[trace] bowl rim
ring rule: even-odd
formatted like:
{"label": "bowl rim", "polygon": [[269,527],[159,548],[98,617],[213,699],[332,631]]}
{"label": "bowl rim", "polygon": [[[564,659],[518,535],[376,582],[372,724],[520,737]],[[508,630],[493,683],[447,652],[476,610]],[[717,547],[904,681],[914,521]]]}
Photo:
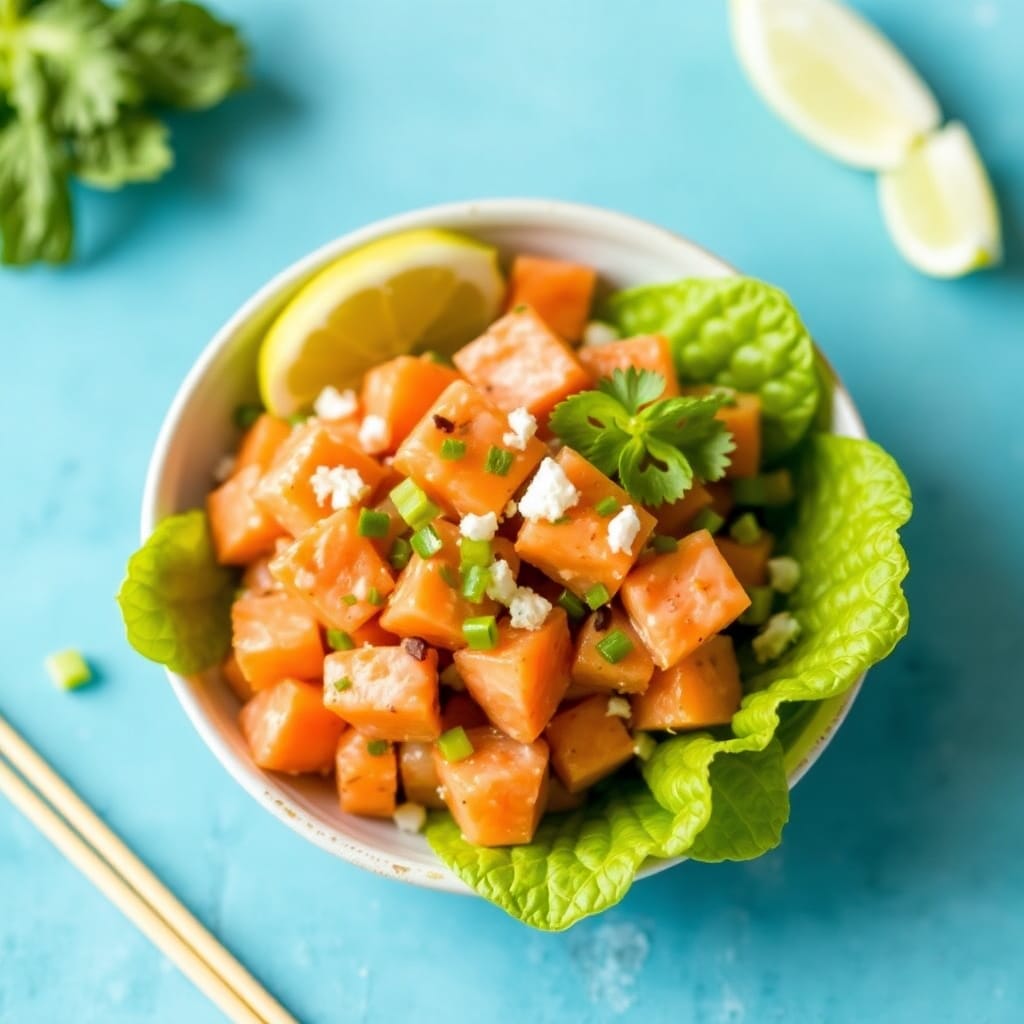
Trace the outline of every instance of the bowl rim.
{"label": "bowl rim", "polygon": [[[718,268],[723,276],[737,275],[740,271],[684,236],[639,217],[587,204],[541,198],[487,198],[430,205],[376,220],[334,238],[280,270],[237,309],[206,344],[181,383],[162,422],[148,466],[141,505],[140,535],[144,542],[160,519],[161,484],[171,443],[179,429],[192,395],[220,353],[243,327],[282,292],[331,259],[378,238],[405,230],[443,225],[448,229],[472,234],[474,222],[482,218],[543,219],[551,226],[579,232],[584,226],[596,227],[649,244],[656,241],[676,249],[685,249]],[[241,759],[224,739],[195,696],[194,681],[166,669],[174,694],[204,743],[233,778],[258,803],[286,825],[327,852],[375,873],[444,892],[470,894],[474,893],[439,861],[434,868],[325,828],[301,806],[270,790],[265,773]],[[814,734],[814,739],[789,756],[787,775],[791,790],[819,758],[844,721],[861,688],[866,672],[841,696],[819,704],[812,718],[822,720],[817,732],[806,722],[802,734]],[[850,436],[866,439],[868,434],[855,404],[825,356],[815,348],[830,378],[834,405],[842,405]],[[647,878],[687,859],[680,857],[647,862],[636,875]]]}

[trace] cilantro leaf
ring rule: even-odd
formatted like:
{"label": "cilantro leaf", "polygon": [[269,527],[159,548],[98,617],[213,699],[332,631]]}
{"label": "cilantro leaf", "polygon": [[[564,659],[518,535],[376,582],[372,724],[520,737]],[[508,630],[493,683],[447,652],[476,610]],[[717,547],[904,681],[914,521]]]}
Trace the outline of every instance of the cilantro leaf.
{"label": "cilantro leaf", "polygon": [[611,376],[602,378],[598,383],[598,390],[614,398],[628,414],[634,415],[644,406],[658,398],[665,390],[665,378],[657,372],[630,367],[625,371],[618,369],[614,370]]}
{"label": "cilantro leaf", "polygon": [[650,406],[640,416],[651,433],[662,441],[686,453],[694,474],[704,480],[713,481],[721,478],[730,463],[729,454],[736,448],[733,439],[723,422],[715,418],[715,414],[729,400],[723,395],[671,398]]}
{"label": "cilantro leaf", "polygon": [[577,451],[608,476],[616,472],[620,450],[631,438],[626,429],[629,419],[627,411],[614,396],[598,391],[589,391],[571,397],[557,405],[549,421],[550,429],[567,445]]}
{"label": "cilantro leaf", "polygon": [[173,163],[173,155],[168,143],[168,130],[162,122],[143,114],[131,113],[116,124],[87,136],[77,138],[74,143],[74,170],[82,180],[95,187],[105,189],[115,189],[126,183],[157,180]]}
{"label": "cilantro leaf", "polygon": [[634,437],[621,451],[618,463],[618,475],[623,487],[635,498],[646,505],[656,505],[673,501],[680,497],[692,486],[694,474],[687,458],[677,449],[652,436],[645,438]]}

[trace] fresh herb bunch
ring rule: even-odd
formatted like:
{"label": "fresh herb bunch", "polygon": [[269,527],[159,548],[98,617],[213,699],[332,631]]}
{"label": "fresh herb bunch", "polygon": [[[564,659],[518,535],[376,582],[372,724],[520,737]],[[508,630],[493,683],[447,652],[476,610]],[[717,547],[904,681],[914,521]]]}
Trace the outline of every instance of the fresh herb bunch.
{"label": "fresh herb bunch", "polygon": [[610,378],[599,380],[596,390],[579,393],[557,405],[549,423],[555,434],[609,476],[617,476],[622,486],[637,500],[651,506],[680,499],[692,485],[695,477],[711,482],[724,476],[735,443],[724,424],[714,416],[730,399],[726,393],[662,398],[666,379],[656,372],[631,368],[626,371],[615,370]]}
{"label": "fresh herb bunch", "polygon": [[3,263],[66,262],[72,255],[73,223],[70,184],[72,175],[97,188],[116,189],[128,183],[157,180],[173,163],[167,128],[150,110],[156,105],[195,110],[211,108],[244,83],[247,51],[236,30],[197,4],[180,0],[129,0],[117,7],[98,0],[0,0],[0,228]]}

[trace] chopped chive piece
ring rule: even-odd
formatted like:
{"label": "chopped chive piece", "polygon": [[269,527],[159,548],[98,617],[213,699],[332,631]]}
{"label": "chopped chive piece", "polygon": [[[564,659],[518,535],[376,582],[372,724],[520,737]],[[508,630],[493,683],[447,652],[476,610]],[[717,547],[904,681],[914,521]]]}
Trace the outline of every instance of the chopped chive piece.
{"label": "chopped chive piece", "polygon": [[48,655],[44,661],[44,666],[53,683],[63,689],[68,690],[74,689],[90,681],[92,677],[91,670],[80,652],[72,648]]}
{"label": "chopped chive piece", "polygon": [[500,476],[506,476],[510,469],[514,460],[514,456],[511,452],[493,445],[488,450],[485,465],[485,470],[489,473]]}
{"label": "chopped chive piece", "polygon": [[519,303],[514,306],[512,312],[518,314],[525,313],[529,308],[526,303]]}
{"label": "chopped chive piece", "polygon": [[752,477],[738,478],[733,481],[733,495],[737,504],[743,506],[777,506],[789,503],[794,497],[792,478],[788,470],[781,469],[774,472]]}
{"label": "chopped chive piece", "polygon": [[439,574],[444,582],[453,589],[458,589],[459,585],[459,580],[457,575],[448,565],[444,564],[439,568]]}
{"label": "chopped chive piece", "polygon": [[725,523],[725,519],[708,506],[700,510],[694,518],[691,525],[693,530],[699,530],[703,529],[712,534],[716,534],[722,527]]}
{"label": "chopped chive piece", "polygon": [[647,732],[638,731],[633,734],[633,750],[636,757],[643,761],[649,760],[653,753],[657,745],[655,739]]}
{"label": "chopped chive piece", "polygon": [[620,508],[620,503],[613,497],[607,496],[596,503],[595,510],[601,517],[608,517],[618,512]]}
{"label": "chopped chive piece", "polygon": [[465,685],[454,663],[442,670],[439,675],[440,682],[444,685],[456,691],[461,691],[465,689]]}
{"label": "chopped chive piece", "polygon": [[462,459],[466,453],[466,443],[462,441],[451,438],[446,438],[443,442],[440,449],[440,454],[441,458],[449,461],[456,461]]}
{"label": "chopped chive piece", "polygon": [[740,544],[754,544],[760,539],[761,529],[753,513],[748,512],[743,514],[731,525],[729,530],[730,536]]}
{"label": "chopped chive piece", "polygon": [[650,542],[651,547],[655,552],[660,554],[669,553],[676,551],[678,547],[678,542],[675,538],[664,535],[654,535]]}
{"label": "chopped chive piece", "polygon": [[375,606],[380,606],[384,603],[384,599],[377,588],[371,585],[368,589],[365,599],[368,604]]}
{"label": "chopped chive piece", "polygon": [[422,358],[433,363],[450,367],[454,365],[450,357],[436,350],[427,350],[422,354]]}
{"label": "chopped chive piece", "polygon": [[434,503],[430,501],[425,492],[410,479],[406,479],[392,490],[389,495],[402,519],[413,529],[417,529],[425,525],[440,515],[440,510]]}
{"label": "chopped chive piece", "polygon": [[493,615],[468,618],[463,622],[462,631],[469,648],[475,650],[489,650],[497,647],[498,635],[496,621]]}
{"label": "chopped chive piece", "polygon": [[263,412],[262,406],[257,403],[243,403],[236,407],[233,414],[233,422],[240,429],[247,429],[252,426]]}
{"label": "chopped chive piece", "polygon": [[449,762],[455,762],[463,760],[473,754],[474,748],[463,726],[457,726],[443,733],[437,741],[438,747],[443,757]]}
{"label": "chopped chive piece", "polygon": [[409,541],[404,538],[400,537],[394,540],[388,555],[388,560],[392,567],[399,571],[405,568],[410,560],[412,551]]}
{"label": "chopped chive piece", "polygon": [[586,616],[587,612],[586,606],[577,596],[565,588],[556,600],[556,604],[564,609],[571,620],[577,621],[581,620]]}
{"label": "chopped chive piece", "polygon": [[368,753],[372,756],[381,756],[388,752],[390,745],[388,741],[380,739],[369,740],[366,748]]}
{"label": "chopped chive piece", "polygon": [[361,536],[373,538],[385,537],[391,528],[391,517],[385,512],[363,508],[360,512],[358,523],[358,532]]}
{"label": "chopped chive piece", "polygon": [[608,603],[610,599],[610,595],[605,585],[600,583],[587,590],[584,596],[585,603],[594,611],[603,605]]}
{"label": "chopped chive piece", "polygon": [[751,600],[751,606],[741,614],[738,621],[743,625],[758,626],[766,622],[772,613],[773,601],[773,591],[771,587],[765,586],[748,587],[748,594]]}
{"label": "chopped chive piece", "polygon": [[331,649],[337,651],[345,651],[353,649],[356,645],[350,634],[342,630],[334,629],[328,629],[326,634],[327,642]]}
{"label": "chopped chive piece", "polygon": [[471,564],[465,571],[461,592],[463,597],[474,603],[481,602],[491,581],[491,573],[489,568]]}
{"label": "chopped chive piece", "polygon": [[293,426],[297,426],[303,424],[310,418],[311,414],[307,412],[301,412],[297,413],[293,413],[286,418],[288,423]]}
{"label": "chopped chive piece", "polygon": [[354,594],[350,593],[343,596],[342,600],[345,605],[351,606],[357,603],[358,599]]}
{"label": "chopped chive piece", "polygon": [[338,692],[343,692],[351,688],[353,684],[351,679],[348,677],[342,677],[342,678],[334,682],[333,687]]}
{"label": "chopped chive piece", "polygon": [[412,536],[410,542],[413,549],[422,559],[429,559],[443,548],[443,543],[439,535],[432,525],[427,524],[416,531]]}
{"label": "chopped chive piece", "polygon": [[493,560],[493,555],[491,542],[487,540],[476,540],[468,538],[462,538],[459,543],[461,565],[464,569],[471,566],[488,567]]}
{"label": "chopped chive piece", "polygon": [[565,525],[571,522],[571,518],[568,514],[564,514],[558,518],[553,521],[553,525]]}
{"label": "chopped chive piece", "polygon": [[605,660],[611,664],[616,664],[624,659],[634,648],[633,642],[626,633],[618,629],[614,629],[596,643],[597,650]]}

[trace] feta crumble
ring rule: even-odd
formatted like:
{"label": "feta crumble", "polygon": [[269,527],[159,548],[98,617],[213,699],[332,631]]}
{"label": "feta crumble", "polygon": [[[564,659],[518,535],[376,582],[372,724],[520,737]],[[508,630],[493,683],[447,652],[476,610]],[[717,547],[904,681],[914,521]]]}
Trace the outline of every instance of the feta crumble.
{"label": "feta crumble", "polygon": [[633,544],[641,528],[641,523],[635,507],[631,505],[626,505],[609,521],[607,531],[609,549],[613,553],[631,553]]}
{"label": "feta crumble", "polygon": [[338,420],[348,418],[354,414],[358,406],[358,399],[352,388],[341,392],[332,386],[326,386],[320,393],[314,403],[314,411],[319,418],[326,420]]}
{"label": "feta crumble", "polygon": [[545,457],[519,502],[519,511],[525,519],[534,521],[544,519],[553,523],[579,502],[580,495],[559,464],[550,458]]}
{"label": "feta crumble", "polygon": [[426,812],[424,806],[411,802],[406,802],[399,805],[393,813],[393,820],[400,831],[411,833],[419,833],[424,827],[426,820]]}
{"label": "feta crumble", "polygon": [[509,431],[504,434],[502,440],[504,445],[515,450],[524,451],[529,441],[536,433],[538,424],[534,416],[525,407],[518,407],[507,415]]}
{"label": "feta crumble", "polygon": [[517,587],[514,575],[508,563],[502,559],[496,559],[490,567],[490,582],[487,588],[487,596],[506,606],[510,604],[516,594]]}
{"label": "feta crumble", "polygon": [[582,342],[584,346],[600,346],[618,340],[620,336],[618,331],[610,324],[595,320],[587,323],[583,331]]}
{"label": "feta crumble", "polygon": [[791,557],[782,556],[770,559],[767,563],[770,585],[773,590],[785,594],[791,593],[799,583],[801,572],[799,563]]}
{"label": "feta crumble", "polygon": [[322,506],[330,505],[333,511],[352,507],[369,493],[370,488],[363,480],[358,471],[344,466],[329,467],[321,465],[317,467],[309,480],[317,503]]}
{"label": "feta crumble", "polygon": [[498,527],[497,515],[493,512],[489,512],[482,515],[478,515],[471,513],[466,514],[461,520],[459,528],[461,535],[468,539],[482,541],[493,539]]}
{"label": "feta crumble", "polygon": [[617,717],[627,719],[631,717],[631,707],[628,701],[622,697],[614,696],[609,699],[606,712],[606,717]]}
{"label": "feta crumble", "polygon": [[237,463],[236,458],[232,455],[224,455],[219,459],[214,468],[213,475],[215,482],[220,483],[226,482],[234,473]]}
{"label": "feta crumble", "polygon": [[520,628],[530,630],[538,630],[546,620],[552,608],[551,603],[528,587],[517,587],[509,605],[510,617],[510,623],[513,628]]}
{"label": "feta crumble", "polygon": [[762,664],[779,658],[799,637],[801,630],[799,622],[788,612],[780,612],[770,617],[767,622],[751,643],[756,660]]}
{"label": "feta crumble", "polygon": [[358,433],[358,439],[361,446],[367,453],[376,455],[386,450],[390,442],[390,432],[387,422],[381,417],[371,413],[362,419]]}

